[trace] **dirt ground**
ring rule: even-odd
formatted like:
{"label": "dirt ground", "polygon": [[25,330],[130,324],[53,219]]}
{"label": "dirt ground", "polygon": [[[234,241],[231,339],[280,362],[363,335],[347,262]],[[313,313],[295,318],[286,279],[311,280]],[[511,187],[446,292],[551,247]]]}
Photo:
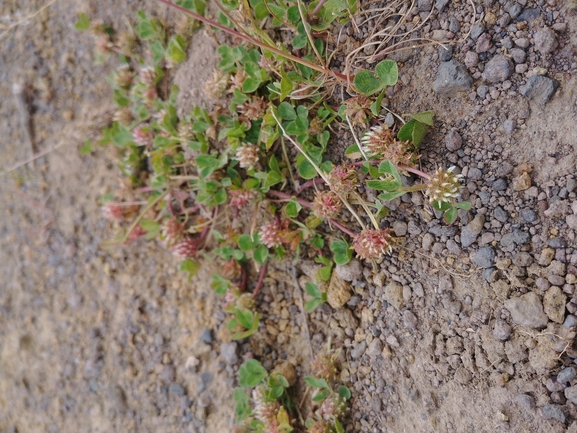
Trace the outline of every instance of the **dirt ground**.
{"label": "dirt ground", "polygon": [[[100,216],[99,197],[117,190],[122,180],[108,149],[81,156],[78,149],[111,115],[107,64],[93,65],[91,39],[78,34],[73,27],[79,13],[86,12],[122,28],[139,7],[175,18],[153,1],[129,2],[59,0],[31,19],[5,32],[4,28],[42,7],[43,3],[6,1],[0,5],[0,164],[4,171],[30,156],[12,85],[23,83],[31,112],[34,147],[39,152],[54,149],[31,164],[0,175],[0,432],[230,432],[233,427],[232,392],[243,356],[258,356],[269,369],[285,359],[297,366],[298,373],[304,375],[311,355],[329,339],[344,351],[341,378],[354,394],[347,424],[348,432],[577,432],[577,407],[570,391],[577,383],[575,376],[564,382],[556,375],[575,365],[575,326],[566,321],[577,309],[575,282],[577,271],[576,228],[567,222],[576,205],[577,113],[577,15],[558,1],[519,3],[557,17],[529,22],[528,70],[543,66],[561,86],[545,106],[520,95],[519,90],[530,77],[526,72],[513,74],[507,83],[489,84],[488,97],[480,98],[481,70],[469,66],[475,85],[468,91],[447,99],[432,91],[440,59],[435,45],[415,50],[400,61],[401,82],[388,95],[389,107],[401,114],[433,109],[436,122],[421,149],[426,169],[455,164],[464,175],[464,196],[474,204],[457,225],[449,226],[423,211],[422,199],[395,200],[391,205],[399,220],[387,220],[398,235],[408,237],[402,249],[380,263],[377,274],[356,260],[337,272],[354,293],[343,310],[334,311],[326,304],[303,321],[290,269],[281,264],[272,265],[262,293],[262,330],[242,346],[225,339],[219,298],[209,289],[210,265],[189,282],[178,270],[176,259],[154,242],[139,241],[121,248],[106,248],[103,242],[114,236],[114,227]],[[174,73],[180,86],[179,111],[185,112],[202,98],[201,85],[216,63],[214,48],[202,32],[193,36],[188,61]],[[553,23],[567,23],[555,52],[544,57],[533,51],[535,31]],[[524,312],[513,303],[530,293],[537,294],[544,323],[533,327],[514,314]],[[479,1],[483,18],[490,12],[500,17],[516,3]],[[453,14],[466,16],[467,3],[457,1],[439,14],[439,23]],[[296,265],[300,285],[312,275],[313,261],[304,260]],[[528,166],[532,188],[514,189],[524,164]],[[462,61],[475,44],[457,43],[453,55]],[[445,139],[455,129],[463,145],[452,149]],[[464,246],[465,228],[471,230],[481,224],[470,246]],[[494,255],[486,267],[480,258],[490,248]],[[554,312],[553,293],[562,306]]]}

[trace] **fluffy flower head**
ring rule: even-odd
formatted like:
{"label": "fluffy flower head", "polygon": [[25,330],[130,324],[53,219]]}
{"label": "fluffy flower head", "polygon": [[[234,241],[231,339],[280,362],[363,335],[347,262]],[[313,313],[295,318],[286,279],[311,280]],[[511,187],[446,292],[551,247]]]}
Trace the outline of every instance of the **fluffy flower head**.
{"label": "fluffy flower head", "polygon": [[455,168],[454,166],[448,169],[439,168],[431,177],[427,184],[426,195],[428,196],[430,203],[435,203],[449,202],[458,197],[460,190],[460,182],[462,175],[453,173]]}
{"label": "fluffy flower head", "polygon": [[323,191],[316,194],[315,198],[312,204],[312,208],[315,215],[320,218],[335,218],[340,212],[342,208],[342,203],[336,193],[332,191]]}
{"label": "fluffy flower head", "polygon": [[363,149],[368,155],[391,161],[394,165],[414,165],[413,161],[414,157],[408,149],[409,142],[400,141],[395,139],[393,133],[388,127],[379,125],[374,127],[362,137],[361,141]]}
{"label": "fluffy flower head", "polygon": [[333,168],[333,169],[328,175],[328,180],[332,191],[338,194],[347,195],[358,186],[359,182],[358,175],[354,167],[345,165],[340,165]]}
{"label": "fluffy flower head", "polygon": [[239,162],[241,168],[249,169],[253,169],[257,165],[258,159],[258,146],[249,143],[245,143],[237,149],[236,154],[236,158]]}
{"label": "fluffy flower head", "polygon": [[392,248],[391,243],[390,229],[367,229],[364,230],[354,238],[352,246],[358,256],[364,259],[376,259],[386,254],[391,252]]}
{"label": "fluffy flower head", "polygon": [[280,246],[283,244],[284,238],[288,228],[288,221],[282,220],[273,219],[266,223],[263,224],[259,232],[259,235],[262,242],[267,248],[270,248]]}

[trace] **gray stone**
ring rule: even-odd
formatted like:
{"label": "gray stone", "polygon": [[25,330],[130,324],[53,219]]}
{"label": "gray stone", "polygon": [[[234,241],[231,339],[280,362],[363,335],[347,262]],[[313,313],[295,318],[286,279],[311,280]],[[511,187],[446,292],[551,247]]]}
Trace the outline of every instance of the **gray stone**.
{"label": "gray stone", "polygon": [[486,65],[483,74],[483,80],[487,81],[491,83],[496,83],[504,81],[512,75],[514,71],[514,66],[511,60],[507,57],[501,54],[498,54],[491,59]]}
{"label": "gray stone", "polygon": [[515,266],[524,267],[530,266],[533,261],[533,259],[532,255],[526,252],[519,252],[513,256],[512,261]]}
{"label": "gray stone", "polygon": [[567,328],[571,328],[577,326],[577,317],[571,314],[572,315],[568,315],[563,324],[564,327]]}
{"label": "gray stone", "polygon": [[484,32],[484,28],[477,22],[472,27],[470,35],[471,39],[476,40]]}
{"label": "gray stone", "polygon": [[464,62],[466,67],[471,68],[472,68],[478,65],[479,61],[479,57],[477,53],[473,51],[468,51],[465,56]]}
{"label": "gray stone", "polygon": [[418,321],[416,315],[409,310],[405,310],[402,315],[402,318],[404,326],[409,329],[416,329],[416,328]]}
{"label": "gray stone", "polygon": [[396,236],[405,236],[407,232],[408,227],[407,223],[397,220],[393,223],[393,232],[394,230]]}
{"label": "gray stone", "polygon": [[509,51],[515,63],[520,64],[524,63],[526,59],[526,53],[523,49],[517,48],[513,48]]}
{"label": "gray stone", "polygon": [[472,180],[481,180],[482,178],[482,171],[479,169],[475,167],[473,167],[469,169],[467,177]]}
{"label": "gray stone", "polygon": [[522,95],[542,105],[546,105],[549,101],[559,86],[559,81],[540,75],[536,75],[531,77],[530,77],[526,84],[522,86],[519,90]]}
{"label": "gray stone", "polygon": [[538,329],[546,327],[549,320],[543,310],[543,306],[539,297],[534,292],[530,292],[519,297],[510,299],[505,301],[504,306],[508,309],[511,314],[512,319],[515,324]]}
{"label": "gray stone", "polygon": [[395,119],[392,113],[387,113],[384,122],[389,128],[392,128],[393,127],[395,123]]}
{"label": "gray stone", "polygon": [[541,13],[539,8],[525,8],[519,15],[517,18],[517,21],[524,21],[529,22],[533,21],[539,17]]}
{"label": "gray stone", "polygon": [[535,49],[544,54],[548,54],[555,50],[558,45],[556,36],[555,32],[551,29],[546,27],[536,32],[534,36],[535,45]]}
{"label": "gray stone", "polygon": [[553,404],[543,406],[542,411],[544,417],[550,419],[554,419],[564,424],[566,420],[566,414],[562,407],[558,405]]}
{"label": "gray stone", "polygon": [[535,406],[535,399],[531,396],[527,394],[520,394],[516,396],[516,403],[520,406],[528,410],[534,410]]}
{"label": "gray stone", "polygon": [[570,386],[572,387],[568,387],[564,390],[564,394],[566,398],[570,401],[575,404],[577,404],[577,386]]}
{"label": "gray stone", "polygon": [[462,146],[462,138],[456,129],[451,129],[451,130],[445,137],[445,144],[447,149],[451,151],[455,151],[461,148]]}
{"label": "gray stone", "polygon": [[472,80],[464,65],[455,59],[451,59],[450,61],[441,63],[438,70],[438,74],[437,78],[433,84],[433,89],[438,95],[446,97],[454,97],[461,92],[467,91],[471,88]]}
{"label": "gray stone", "polygon": [[462,231],[461,236],[461,244],[463,248],[467,248],[475,242],[478,236],[482,231],[485,220],[485,215],[478,214]]}
{"label": "gray stone", "polygon": [[238,358],[237,354],[238,344],[235,342],[230,342],[228,343],[222,343],[220,353],[226,363],[230,365],[234,365],[238,362]]}
{"label": "gray stone", "polygon": [[536,212],[534,210],[526,208],[521,210],[520,213],[521,218],[526,222],[531,223],[536,221],[538,217]]}
{"label": "gray stone", "polygon": [[451,45],[440,45],[438,49],[439,59],[440,61],[445,62],[451,60],[453,53],[453,49]]}
{"label": "gray stone", "polygon": [[567,247],[567,243],[565,239],[563,238],[554,238],[550,240],[549,240],[547,244],[550,247],[556,249],[562,248],[566,248]]}
{"label": "gray stone", "polygon": [[565,317],[565,305],[567,301],[566,296],[560,288],[556,286],[551,286],[546,292],[543,299],[543,303],[544,311],[551,321],[561,324],[564,323]]}
{"label": "gray stone", "polygon": [[577,215],[568,215],[566,218],[566,223],[568,227],[574,230],[577,230]]}
{"label": "gray stone", "polygon": [[557,382],[564,384],[568,383],[576,377],[577,377],[577,370],[573,367],[566,367],[559,372],[557,376]]}
{"label": "gray stone", "polygon": [[181,385],[177,383],[172,383],[169,387],[169,391],[170,393],[178,396],[182,396],[185,395],[185,391],[182,385]]}
{"label": "gray stone", "polygon": [[496,173],[495,172],[496,177],[503,177],[508,175],[512,172],[514,168],[513,165],[507,162],[501,162],[497,168]]}
{"label": "gray stone", "polygon": [[443,11],[443,10],[449,2],[449,0],[436,0],[435,5],[435,7],[439,12]]}
{"label": "gray stone", "polygon": [[511,233],[507,233],[501,238],[500,245],[504,247],[507,247],[513,244],[522,245],[530,241],[531,237],[529,233],[518,230],[516,230]]}
{"label": "gray stone", "polygon": [[358,260],[354,259],[350,261],[345,265],[337,265],[336,268],[337,276],[342,279],[349,282],[363,278],[362,277],[362,268],[361,264]]}
{"label": "gray stone", "polygon": [[369,356],[374,357],[373,358],[378,356],[381,355],[383,348],[383,344],[381,340],[377,338],[376,338],[369,344],[367,352]]}
{"label": "gray stone", "polygon": [[418,0],[417,2],[417,6],[420,12],[421,11],[430,11],[433,5],[433,0]]}
{"label": "gray stone", "polygon": [[493,330],[493,334],[495,338],[502,341],[506,341],[510,336],[512,332],[512,327],[506,322],[504,320],[498,319],[495,323],[494,329]]}
{"label": "gray stone", "polygon": [[401,285],[397,282],[391,281],[385,286],[384,293],[384,299],[390,304],[398,310],[401,310],[405,302],[403,296],[403,289]]}
{"label": "gray stone", "polygon": [[212,330],[208,329],[204,329],[201,333],[200,338],[203,342],[207,344],[211,344],[213,341],[213,339]]}
{"label": "gray stone", "polygon": [[429,233],[427,233],[423,236],[422,243],[422,249],[426,251],[429,251],[435,239],[434,236]]}
{"label": "gray stone", "polygon": [[461,28],[460,22],[459,21],[456,17],[452,16],[450,18],[449,27],[449,31],[455,33],[457,33]]}
{"label": "gray stone", "polygon": [[509,12],[510,17],[514,19],[518,17],[522,11],[522,7],[520,4],[516,3],[510,7]]}
{"label": "gray stone", "polygon": [[477,88],[477,94],[480,98],[484,99],[488,93],[489,87],[485,85],[482,85]]}
{"label": "gray stone", "polygon": [[350,355],[352,359],[357,359],[361,357],[364,353],[367,348],[367,342],[363,340],[354,347],[351,351]]}
{"label": "gray stone", "polygon": [[159,376],[162,381],[166,383],[170,383],[174,381],[176,373],[175,367],[174,366],[170,364],[165,364],[167,365],[163,365],[160,373]]}
{"label": "gray stone", "polygon": [[507,119],[503,124],[504,129],[507,134],[512,134],[516,126],[516,121],[512,119]]}
{"label": "gray stone", "polygon": [[488,33],[484,33],[477,39],[475,47],[475,52],[479,54],[489,51],[492,45],[491,41],[491,37]]}
{"label": "gray stone", "polygon": [[494,211],[494,217],[500,222],[505,223],[508,219],[508,214],[501,206],[497,206]]}
{"label": "gray stone", "polygon": [[530,45],[530,40],[527,38],[518,38],[514,40],[515,45],[523,49],[527,49]]}
{"label": "gray stone", "polygon": [[472,260],[474,264],[482,268],[489,268],[493,265],[495,257],[495,252],[493,248],[489,246],[481,247],[477,252],[472,255]]}

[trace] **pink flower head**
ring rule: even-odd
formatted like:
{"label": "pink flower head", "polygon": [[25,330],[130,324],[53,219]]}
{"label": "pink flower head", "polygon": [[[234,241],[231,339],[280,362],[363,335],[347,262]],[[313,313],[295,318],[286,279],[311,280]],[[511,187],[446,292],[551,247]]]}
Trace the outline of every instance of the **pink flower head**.
{"label": "pink flower head", "polygon": [[324,191],[316,194],[315,198],[312,204],[312,208],[315,215],[320,218],[335,218],[340,212],[342,208],[342,203],[336,193],[332,191]]}
{"label": "pink flower head", "polygon": [[257,196],[257,192],[254,190],[229,190],[230,202],[231,206],[239,208],[254,200]]}
{"label": "pink flower head", "polygon": [[353,166],[340,165],[333,168],[333,169],[328,175],[329,185],[334,192],[346,196],[358,186],[359,182],[357,173]]}
{"label": "pink flower head", "polygon": [[182,259],[191,258],[195,256],[198,248],[198,242],[195,238],[189,237],[184,238],[184,239],[170,247],[170,250],[178,257]]}
{"label": "pink flower head", "polygon": [[379,258],[383,255],[390,253],[392,251],[390,231],[389,229],[367,229],[364,230],[354,238],[352,246],[358,256],[366,260]]}
{"label": "pink flower head", "polygon": [[288,228],[288,221],[282,220],[273,219],[262,225],[259,234],[262,243],[268,248],[280,246],[283,244],[284,237]]}

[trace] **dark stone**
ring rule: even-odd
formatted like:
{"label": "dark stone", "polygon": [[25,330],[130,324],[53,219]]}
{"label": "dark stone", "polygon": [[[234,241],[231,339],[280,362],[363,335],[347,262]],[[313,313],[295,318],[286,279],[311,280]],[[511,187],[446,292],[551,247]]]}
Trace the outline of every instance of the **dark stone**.
{"label": "dark stone", "polygon": [[535,101],[542,105],[546,105],[549,101],[559,86],[559,81],[552,79],[540,75],[532,76],[525,85],[520,88],[520,93],[531,100]]}
{"label": "dark stone", "polygon": [[213,341],[213,339],[212,330],[208,329],[205,329],[201,332],[200,339],[207,344],[211,344]]}
{"label": "dark stone", "polygon": [[567,246],[567,242],[562,238],[555,238],[548,241],[548,246],[551,246],[549,247],[557,249],[560,248],[566,248]]}
{"label": "dark stone", "polygon": [[536,221],[538,217],[536,212],[534,210],[526,208],[521,210],[520,213],[521,218],[526,222],[531,223]]}
{"label": "dark stone", "polygon": [[538,8],[525,8],[517,17],[517,21],[524,21],[529,22],[533,21],[538,18],[539,18],[540,14],[540,9]]}
{"label": "dark stone", "polygon": [[452,60],[440,64],[437,78],[433,84],[433,89],[438,95],[448,97],[455,97],[458,93],[470,90],[472,83],[472,79],[464,65],[455,59],[450,59]]}
{"label": "dark stone", "polygon": [[565,423],[567,415],[561,406],[554,404],[549,405],[545,405],[542,409],[544,417],[550,419],[554,419],[562,423]]}
{"label": "dark stone", "polygon": [[495,252],[493,248],[489,246],[481,247],[477,252],[473,254],[472,261],[478,266],[482,268],[488,268],[492,267],[494,262],[495,256]]}
{"label": "dark stone", "polygon": [[514,66],[512,61],[507,57],[501,54],[498,54],[491,59],[486,65],[483,74],[483,79],[488,82],[495,83],[504,81],[512,75],[514,71]]}
{"label": "dark stone", "polygon": [[508,185],[506,179],[503,178],[499,178],[494,181],[492,185],[492,189],[495,191],[503,191],[507,189]]}
{"label": "dark stone", "polygon": [[445,62],[451,60],[453,52],[453,49],[451,45],[443,45],[439,46],[438,51],[440,61]]}

